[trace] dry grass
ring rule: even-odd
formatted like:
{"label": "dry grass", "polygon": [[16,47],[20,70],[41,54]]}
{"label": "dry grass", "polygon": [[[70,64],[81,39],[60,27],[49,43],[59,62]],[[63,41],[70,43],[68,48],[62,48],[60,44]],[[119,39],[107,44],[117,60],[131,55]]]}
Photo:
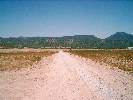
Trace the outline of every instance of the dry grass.
{"label": "dry grass", "polygon": [[112,68],[117,67],[120,69],[125,70],[123,71],[133,72],[133,51],[129,50],[74,50],[70,51],[71,53],[84,57],[89,58],[95,61],[104,64],[102,63],[112,66]]}
{"label": "dry grass", "polygon": [[26,67],[30,67],[30,66],[34,64],[32,63],[37,63],[39,61],[45,56],[49,56],[57,52],[53,51],[47,51],[49,50],[45,51],[25,51],[19,50],[21,51],[14,51],[16,50],[9,52],[9,49],[8,52],[3,51],[1,52],[0,53],[0,71],[14,70]]}

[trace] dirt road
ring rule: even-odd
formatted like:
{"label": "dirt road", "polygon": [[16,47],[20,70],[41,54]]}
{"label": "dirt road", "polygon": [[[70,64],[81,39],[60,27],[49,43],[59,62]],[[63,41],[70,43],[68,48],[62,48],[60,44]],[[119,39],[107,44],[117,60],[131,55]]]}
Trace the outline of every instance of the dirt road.
{"label": "dirt road", "polygon": [[34,69],[24,69],[19,71],[13,72],[0,72],[0,100],[133,100],[133,77],[121,71],[116,71],[102,65],[97,64],[94,62],[90,60],[86,61],[85,60],[63,52],[64,51],[60,51],[60,52],[48,58],[44,58],[38,65],[34,65]]}

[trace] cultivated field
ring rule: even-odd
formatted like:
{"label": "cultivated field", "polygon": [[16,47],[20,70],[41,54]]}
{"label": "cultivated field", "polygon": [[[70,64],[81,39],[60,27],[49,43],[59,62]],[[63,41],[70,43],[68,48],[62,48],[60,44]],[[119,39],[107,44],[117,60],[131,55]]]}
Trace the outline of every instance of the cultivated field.
{"label": "cultivated field", "polygon": [[125,70],[123,71],[133,72],[133,51],[131,50],[71,50],[70,53],[78,55],[82,57],[89,58],[96,62],[99,62],[101,64],[106,64],[111,66],[111,68],[118,67],[120,69]]}
{"label": "cultivated field", "polygon": [[51,50],[35,49],[0,49],[0,71],[11,70],[16,69],[14,70],[18,69],[17,70],[21,68],[28,67],[29,67],[35,63],[37,64],[37,62],[38,62],[44,57],[50,56],[51,55],[57,52],[55,51],[57,50]]}

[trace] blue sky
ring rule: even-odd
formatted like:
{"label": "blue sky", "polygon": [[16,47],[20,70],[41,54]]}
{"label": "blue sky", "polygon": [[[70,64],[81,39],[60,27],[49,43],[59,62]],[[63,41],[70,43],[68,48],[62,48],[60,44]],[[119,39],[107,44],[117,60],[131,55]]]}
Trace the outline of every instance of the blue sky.
{"label": "blue sky", "polygon": [[104,38],[116,32],[118,32],[123,31],[128,33],[133,34],[133,1],[131,0],[116,0],[118,1],[112,0],[107,0],[109,1],[103,0],[51,0],[0,0],[0,36],[3,37],[8,37],[29,36],[56,36],[73,35],[77,34],[94,35],[101,38]]}

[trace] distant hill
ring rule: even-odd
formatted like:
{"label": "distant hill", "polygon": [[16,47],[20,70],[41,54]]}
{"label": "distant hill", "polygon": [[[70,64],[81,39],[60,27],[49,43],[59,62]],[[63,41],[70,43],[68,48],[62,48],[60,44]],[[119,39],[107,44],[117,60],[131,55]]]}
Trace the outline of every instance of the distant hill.
{"label": "distant hill", "polygon": [[0,37],[0,47],[3,48],[22,48],[26,47],[31,48],[126,48],[130,46],[133,46],[133,35],[123,32],[118,32],[104,39],[102,39],[98,38],[93,35],[76,35],[72,36],[56,37],[22,37],[14,38],[16,37],[4,38]]}
{"label": "distant hill", "polygon": [[108,48],[126,48],[132,46],[133,46],[133,35],[123,32],[116,32],[116,33],[110,36],[105,39],[104,38],[103,47]]}
{"label": "distant hill", "polygon": [[116,33],[105,39],[108,40],[132,40],[133,39],[133,35],[123,32],[116,32]]}

